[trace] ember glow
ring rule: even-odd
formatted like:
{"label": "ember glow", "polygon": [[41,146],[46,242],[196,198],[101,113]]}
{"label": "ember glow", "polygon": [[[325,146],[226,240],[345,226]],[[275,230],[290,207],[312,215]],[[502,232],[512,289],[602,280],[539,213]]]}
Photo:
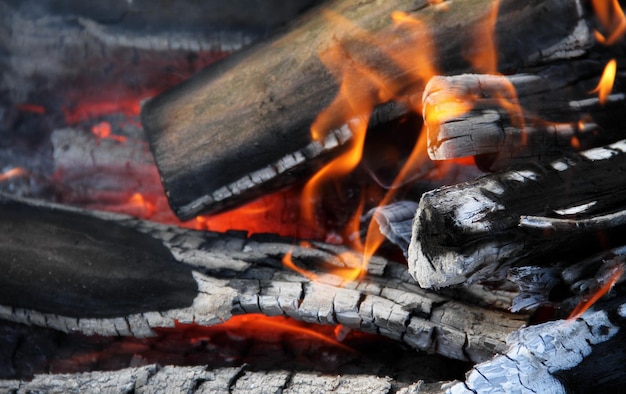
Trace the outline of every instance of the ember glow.
{"label": "ember glow", "polygon": [[599,100],[600,104],[605,104],[612,90],[616,75],[617,63],[615,59],[611,59],[607,64],[604,69],[603,73],[598,84],[596,88],[589,93],[598,93]]}
{"label": "ember glow", "polygon": [[112,134],[111,129],[111,124],[108,122],[101,122],[92,126],[92,133],[100,138],[106,138],[115,140],[119,142],[126,142],[126,137],[118,135]]}
{"label": "ember glow", "polygon": [[192,331],[197,339],[191,339],[192,341],[200,339],[205,335],[210,336],[216,332],[228,331],[232,334],[246,336],[253,332],[257,338],[264,338],[265,340],[286,335],[305,338],[310,341],[315,341],[327,344],[347,352],[354,353],[354,349],[342,343],[335,338],[334,328],[330,328],[323,333],[319,331],[317,325],[314,326],[285,317],[281,316],[274,316],[272,317],[259,314],[245,314],[232,317],[226,321],[214,327],[210,326],[206,327],[193,324],[185,324],[177,323],[175,329],[183,331]]}

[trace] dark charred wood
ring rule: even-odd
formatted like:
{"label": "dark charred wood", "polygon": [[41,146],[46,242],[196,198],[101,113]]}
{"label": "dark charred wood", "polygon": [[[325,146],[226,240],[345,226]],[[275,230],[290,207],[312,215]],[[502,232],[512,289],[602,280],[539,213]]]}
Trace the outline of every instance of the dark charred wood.
{"label": "dark charred wood", "polygon": [[[620,221],[603,221],[604,238],[607,242],[599,242],[595,226],[555,226],[553,221],[545,218],[570,219],[583,223],[589,218],[600,217],[622,209],[626,203],[626,183],[623,175],[626,168],[626,141],[620,141],[602,148],[596,148],[543,165],[529,164],[507,171],[493,174],[470,182],[434,190],[423,195],[415,218],[409,254],[409,270],[421,286],[428,288],[472,283],[478,280],[495,280],[506,275],[506,269],[516,263],[540,258],[544,263],[566,261],[575,263],[615,242],[622,244],[617,235],[622,228]],[[539,216],[545,219],[533,221],[534,226],[530,227],[527,215]],[[612,232],[615,239],[611,241]]]}
{"label": "dark charred wood", "polygon": [[[218,211],[249,200],[268,190],[297,180],[346,147],[353,134],[347,124],[354,115],[339,114],[319,126],[330,135],[325,141],[313,141],[309,129],[319,112],[331,103],[341,81],[338,70],[327,70],[318,55],[337,49],[346,58],[344,63],[356,62],[376,70],[389,86],[399,86],[394,90],[403,105],[383,109],[387,117],[396,117],[420,97],[425,81],[410,79],[409,74],[415,70],[403,70],[383,53],[394,53],[399,57],[409,57],[417,44],[438,49],[437,62],[443,66],[442,73],[457,73],[470,70],[466,57],[469,47],[478,52],[487,50],[482,40],[473,40],[472,29],[484,23],[491,9],[492,1],[456,1],[445,11],[424,1],[419,2],[399,0],[383,3],[340,0],[327,3],[327,13],[313,12],[293,24],[283,33],[219,62],[176,88],[148,102],[143,108],[142,116],[171,206],[180,219],[188,219],[203,211]],[[583,54],[593,42],[579,3],[575,1],[552,0],[527,3],[503,0],[495,30],[500,70],[510,70]],[[432,42],[424,29],[413,31],[401,25],[394,27],[389,16],[392,11],[406,11],[425,23],[433,33]],[[369,89],[355,93],[351,100],[371,99]],[[355,25],[330,22],[329,15],[340,15]],[[371,37],[386,44],[382,49],[373,45]],[[519,20],[533,20],[532,28]],[[336,102],[337,107],[346,107],[348,103]],[[469,34],[458,34],[466,29]]]}
{"label": "dark charred wood", "polygon": [[[533,74],[501,76],[468,74],[433,78],[426,87],[423,98],[424,116],[428,131],[428,153],[432,160],[442,160],[469,156],[490,157],[488,162],[477,160],[486,169],[492,170],[505,167],[517,162],[533,160],[549,161],[566,153],[616,141],[621,133],[619,125],[625,122],[623,108],[626,100],[623,93],[614,92],[603,105],[589,93],[595,87],[604,66],[603,62],[584,60],[570,62],[564,65],[549,66]],[[453,104],[467,106],[467,112],[447,119],[428,120],[429,113],[445,112],[445,107]],[[620,79],[624,77],[618,73],[617,86],[621,86]]]}

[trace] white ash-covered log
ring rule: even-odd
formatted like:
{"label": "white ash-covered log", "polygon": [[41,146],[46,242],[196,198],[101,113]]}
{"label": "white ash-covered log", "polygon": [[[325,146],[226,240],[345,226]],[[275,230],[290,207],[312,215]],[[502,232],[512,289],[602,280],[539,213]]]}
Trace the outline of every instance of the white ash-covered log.
{"label": "white ash-covered log", "polygon": [[[217,211],[252,199],[269,190],[296,181],[346,148],[354,135],[348,124],[365,115],[361,109],[350,114],[351,102],[381,104],[393,98],[400,104],[383,107],[384,116],[373,115],[373,124],[385,117],[396,118],[413,106],[418,107],[427,76],[414,77],[421,68],[436,67],[417,63],[421,52],[436,49],[437,57],[425,60],[443,66],[442,73],[457,73],[472,70],[466,57],[492,50],[490,40],[475,37],[472,31],[489,22],[494,4],[490,1],[455,1],[453,5],[398,0],[381,3],[372,1],[337,0],[324,4],[325,13],[316,9],[291,25],[284,33],[250,47],[208,68],[174,89],[151,100],[142,108],[142,119],[171,205],[178,218],[188,219],[203,211]],[[578,1],[551,0],[521,3],[505,0],[500,3],[495,30],[495,49],[499,54],[498,69],[509,71],[584,54],[594,43],[586,19],[590,17]],[[339,87],[347,78],[341,75],[341,68],[353,67],[346,75],[356,75],[354,70],[374,70],[375,80],[386,86],[385,95],[392,96],[381,102],[376,82],[367,82],[365,77],[357,78],[364,88],[345,97],[337,95]],[[327,137],[313,137],[310,129],[319,113],[331,103],[341,110],[317,122],[318,133]],[[394,24],[389,14],[402,11],[408,21]],[[424,24],[423,28],[415,28],[415,23]]]}
{"label": "white ash-covered log", "polygon": [[579,262],[585,253],[590,254],[608,246],[605,242],[598,242],[597,231],[604,230],[604,241],[619,242],[619,235],[615,241],[611,241],[611,235],[623,232],[625,196],[624,166],[626,162],[626,141],[622,140],[609,145],[566,156],[549,164],[528,164],[456,185],[440,188],[424,194],[420,201],[413,225],[413,231],[409,252],[409,270],[421,286],[428,288],[465,284],[483,280],[492,280],[506,276],[506,269],[519,262],[540,259],[547,262],[561,260]]}
{"label": "white ash-covered log", "polygon": [[[338,246],[315,244],[313,248],[295,246],[289,241],[273,236],[254,236],[248,239],[244,235],[198,232],[104,213],[88,214],[83,211],[31,201],[18,201],[2,197],[3,256],[2,263],[4,272],[0,294],[0,316],[7,320],[57,329],[66,332],[144,337],[153,335],[153,328],[174,326],[175,322],[211,325],[225,321],[235,314],[256,313],[285,316],[312,323],[336,324],[397,339],[416,349],[442,354],[459,360],[484,361],[503,348],[505,336],[525,323],[525,317],[468,304],[419,288],[408,275],[405,267],[381,258],[373,258],[362,281],[349,282],[336,275],[320,272],[319,265],[345,269],[351,269],[350,262],[339,255],[347,250]],[[282,259],[289,252],[297,265],[310,265],[320,280],[312,281],[284,267]],[[30,247],[33,243],[40,246],[36,250]]]}

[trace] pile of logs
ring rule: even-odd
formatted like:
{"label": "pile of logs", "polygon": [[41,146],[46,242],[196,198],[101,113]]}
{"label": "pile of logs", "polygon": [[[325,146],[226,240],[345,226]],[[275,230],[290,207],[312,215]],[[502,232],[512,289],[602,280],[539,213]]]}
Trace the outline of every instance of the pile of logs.
{"label": "pile of logs", "polygon": [[[371,259],[363,276],[351,281],[331,272],[358,268],[363,256],[342,246],[317,241],[300,244],[276,235],[196,231],[135,218],[0,194],[0,265],[5,273],[0,279],[0,317],[7,321],[85,335],[148,337],[179,324],[215,325],[245,313],[284,316],[314,324],[334,325],[389,337],[409,348],[473,364],[463,382],[402,382],[391,376],[351,375],[331,376],[284,370],[257,371],[243,367],[214,369],[150,365],[110,372],[52,376],[38,375],[31,381],[0,381],[0,387],[10,391],[55,390],[88,390],[96,385],[117,390],[246,391],[260,384],[280,390],[310,390],[313,386],[355,392],[441,392],[524,391],[611,390],[626,382],[626,374],[611,367],[626,360],[623,330],[626,326],[626,293],[622,278],[626,250],[622,235],[626,222],[626,141],[618,137],[625,119],[623,86],[625,74],[617,69],[614,92],[602,99],[591,94],[608,60],[624,61],[622,45],[602,46],[593,31],[601,28],[590,4],[575,0],[499,1],[493,41],[499,57],[496,70],[476,70],[467,59],[469,49],[480,54],[491,44],[458,32],[486,24],[494,3],[490,0],[356,2],[352,0],[335,0],[307,13],[275,35],[219,61],[177,87],[146,102],[140,115],[170,206],[180,220],[222,211],[298,182],[348,149],[355,139],[348,119],[339,115],[326,121],[327,136],[320,140],[312,138],[309,127],[337,94],[343,78],[327,68],[318,55],[340,46],[348,61],[376,69],[395,90],[393,100],[378,103],[369,121],[370,130],[380,131],[414,117],[417,107],[427,142],[422,152],[435,162],[470,157],[485,175],[473,180],[476,170],[462,173],[452,185],[443,186],[444,180],[422,195],[373,210],[367,217],[378,222],[384,235],[404,252],[409,266],[378,255]],[[115,165],[121,156],[101,156],[115,173],[134,166],[132,181],[155,193],[161,190],[144,142],[121,146],[124,166]],[[389,51],[407,55],[406,46],[417,43],[437,48],[438,74],[426,81],[410,79],[407,71],[385,57]],[[81,134],[68,129],[53,133],[54,162],[71,172]],[[425,24],[429,30],[400,29],[388,16],[394,11]],[[466,104],[470,110],[441,119],[428,116],[452,104]],[[103,38],[109,30],[82,18],[81,26]],[[285,255],[313,275],[305,277],[283,265]],[[576,308],[608,292],[610,296],[583,312]],[[383,49],[365,40],[366,36],[387,44]],[[92,150],[77,155],[96,162]],[[542,322],[537,310],[553,312]],[[402,196],[415,197],[414,184]],[[351,23],[336,24],[338,14]],[[0,9],[15,10],[0,1]]]}

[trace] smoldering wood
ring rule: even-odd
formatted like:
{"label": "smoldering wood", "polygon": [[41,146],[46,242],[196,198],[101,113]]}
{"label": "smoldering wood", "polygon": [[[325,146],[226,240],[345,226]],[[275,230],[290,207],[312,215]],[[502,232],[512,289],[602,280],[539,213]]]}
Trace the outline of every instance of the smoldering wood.
{"label": "smoldering wood", "polygon": [[[425,88],[423,99],[424,115],[428,133],[428,154],[432,160],[442,160],[470,156],[479,156],[477,163],[492,170],[509,166],[515,162],[534,160],[548,161],[554,159],[568,151],[605,144],[616,140],[620,134],[619,125],[624,122],[623,106],[626,99],[623,93],[614,92],[603,106],[591,93],[597,83],[608,56],[605,61],[580,60],[546,67],[532,74],[517,74],[504,76],[469,74],[433,77]],[[468,112],[441,121],[428,119],[428,113],[445,112],[446,106],[461,104],[467,105]],[[620,80],[625,76],[618,73],[616,86],[621,86]],[[577,140],[576,147],[572,146],[573,137]]]}
{"label": "smoldering wood", "polygon": [[329,392],[338,391],[388,393],[456,393],[528,391],[541,392],[579,392],[619,390],[626,381],[626,373],[619,367],[626,359],[624,328],[626,324],[626,301],[621,288],[617,297],[604,301],[575,320],[559,320],[522,328],[508,336],[506,353],[474,366],[466,375],[465,381],[416,382],[398,381],[388,375],[344,373],[326,374],[277,369],[259,370],[244,366],[211,369],[204,366],[161,366],[150,365],[113,371],[104,371],[75,374],[37,375],[30,381],[0,380],[0,388],[9,391],[47,390],[54,391],[88,390],[95,385],[99,387],[123,388],[144,392],[158,392],[175,388],[188,392],[248,392],[260,386],[291,392],[317,392],[321,388]]}
{"label": "smoldering wood", "polygon": [[[397,390],[418,381],[425,386],[460,378],[469,367],[468,363],[453,360],[440,356],[418,352],[384,338],[352,336],[334,344],[329,336],[321,341],[310,335],[301,335],[293,331],[268,333],[254,328],[255,320],[251,319],[248,323],[243,323],[239,329],[195,327],[188,326],[170,330],[160,330],[157,337],[146,339],[107,337],[86,337],[82,335],[61,333],[54,330],[0,321],[0,387],[17,383],[24,387],[45,382],[71,382],[76,383],[89,374],[78,373],[101,371],[95,375],[114,378],[138,367],[150,367],[154,364],[171,366],[166,376],[173,380],[170,387],[175,388],[184,382],[201,384],[191,374],[184,375],[194,368],[219,376],[221,371],[232,370],[235,376],[232,382],[238,389],[249,388],[264,378],[272,380],[273,376],[294,376],[303,372],[322,384],[346,377],[350,382],[358,376],[364,380],[379,377]],[[222,381],[216,378],[214,382],[207,382],[203,389],[222,390],[230,380]]]}
{"label": "smoldering wood", "polygon": [[[178,87],[149,101],[143,108],[142,116],[171,206],[180,219],[188,219],[203,211],[217,211],[251,199],[268,190],[299,179],[345,148],[352,135],[342,114],[322,125],[330,133],[331,141],[313,142],[309,129],[319,112],[330,104],[338,90],[337,70],[326,70],[318,55],[338,48],[351,59],[377,70],[389,85],[402,86],[398,93],[406,104],[395,107],[385,116],[398,116],[409,102],[420,97],[424,82],[409,80],[410,70],[402,70],[383,55],[382,51],[402,55],[419,43],[439,49],[438,62],[446,73],[457,73],[470,70],[465,57],[468,47],[483,52],[482,41],[469,42],[471,34],[458,34],[459,30],[470,29],[485,21],[492,2],[459,1],[452,4],[446,12],[426,1],[419,2],[399,0],[383,3],[340,0],[325,4],[327,13],[311,12],[274,38],[257,44],[210,67]],[[593,43],[581,5],[575,1],[552,0],[520,4],[513,1],[500,2],[500,13],[495,30],[500,69],[504,71],[580,55]],[[433,40],[431,45],[425,31],[412,32],[408,29],[393,27],[389,16],[392,11],[405,11],[431,26]],[[378,49],[357,32],[361,29],[387,46]],[[331,22],[328,13],[348,18],[356,27]],[[519,20],[533,20],[533,28]],[[365,98],[370,92],[357,92]]]}
{"label": "smoldering wood", "polygon": [[[365,280],[348,283],[337,275],[319,273],[319,263],[346,269],[350,265],[339,256],[347,249],[318,243],[311,249],[292,245],[291,241],[273,237],[199,232],[147,222],[107,213],[87,214],[82,211],[33,201],[19,201],[3,198],[3,226],[8,238],[3,244],[3,255],[13,257],[1,260],[5,274],[0,298],[0,316],[7,320],[85,334],[151,336],[156,327],[172,327],[175,322],[211,325],[227,320],[234,314],[261,313],[271,316],[284,315],[311,323],[336,324],[397,339],[416,349],[439,353],[460,360],[482,361],[501,350],[505,336],[525,322],[524,317],[470,305],[421,289],[409,278],[405,268],[382,258],[374,258],[370,263]],[[292,250],[296,264],[310,265],[321,281],[313,282],[284,267],[280,259]],[[33,274],[38,277],[39,286],[32,288]],[[29,247],[34,242],[46,246],[35,250]],[[41,240],[33,241],[33,234],[40,234]],[[119,269],[112,270],[110,264],[119,264]]]}
{"label": "smoldering wood", "polygon": [[[594,231],[551,231],[551,226],[531,229],[520,225],[520,218],[525,215],[548,217],[581,219],[622,209],[626,201],[626,192],[623,174],[626,163],[626,140],[602,147],[592,149],[545,164],[526,164],[515,169],[494,174],[469,182],[434,190],[423,195],[416,214],[409,252],[409,271],[422,287],[428,288],[467,284],[482,280],[494,280],[505,277],[507,268],[540,257],[545,264],[566,259],[574,257],[576,262],[600,249]],[[609,241],[612,228],[606,226],[604,234]],[[613,233],[618,234],[622,227],[614,227]]]}
{"label": "smoldering wood", "polygon": [[84,100],[101,99],[105,101],[117,100],[121,97],[143,98],[172,86],[217,59],[267,35],[269,31],[281,25],[312,4],[311,0],[294,2],[278,0],[264,3],[267,7],[256,7],[254,1],[240,0],[226,3],[217,1],[198,2],[190,1],[177,2],[175,8],[171,2],[126,1],[118,0],[86,7],[81,1],[26,1],[2,0],[0,5],[0,87],[2,104],[9,106],[25,103],[42,105],[51,112],[60,112],[62,107],[70,108]]}

